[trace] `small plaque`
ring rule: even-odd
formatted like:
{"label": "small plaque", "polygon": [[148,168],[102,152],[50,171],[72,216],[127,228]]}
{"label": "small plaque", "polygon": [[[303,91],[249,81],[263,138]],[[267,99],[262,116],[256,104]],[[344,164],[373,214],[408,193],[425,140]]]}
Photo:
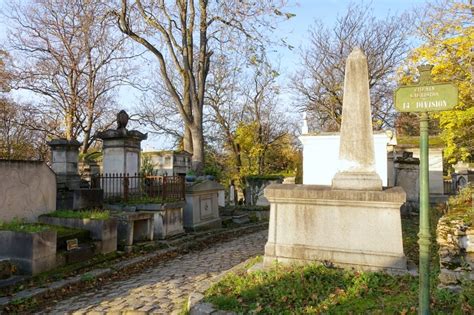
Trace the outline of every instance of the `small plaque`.
{"label": "small plaque", "polygon": [[78,239],[69,239],[71,240],[66,240],[67,247],[67,251],[71,251],[71,250],[79,248],[78,247]]}

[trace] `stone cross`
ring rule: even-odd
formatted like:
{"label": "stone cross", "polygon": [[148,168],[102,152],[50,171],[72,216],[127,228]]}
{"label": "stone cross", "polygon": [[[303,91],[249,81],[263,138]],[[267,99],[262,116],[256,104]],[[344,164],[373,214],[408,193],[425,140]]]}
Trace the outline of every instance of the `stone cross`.
{"label": "stone cross", "polygon": [[339,169],[333,179],[332,184],[332,189],[365,190],[382,190],[382,182],[379,176],[375,171],[375,159],[370,100],[367,59],[363,51],[359,48],[355,48],[350,54],[347,59],[345,71],[343,106],[341,129],[340,136],[339,165]]}

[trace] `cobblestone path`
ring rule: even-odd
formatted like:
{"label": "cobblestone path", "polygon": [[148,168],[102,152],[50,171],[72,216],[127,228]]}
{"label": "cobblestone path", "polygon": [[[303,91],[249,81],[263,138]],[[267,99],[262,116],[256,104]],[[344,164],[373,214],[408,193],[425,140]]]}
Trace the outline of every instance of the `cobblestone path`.
{"label": "cobblestone path", "polygon": [[157,266],[129,279],[108,284],[95,291],[82,294],[62,301],[42,312],[54,314],[82,314],[86,313],[95,314],[118,314],[122,313],[137,314],[176,314],[180,312],[189,295],[198,285],[223,271],[227,270],[253,256],[262,255],[267,236],[269,231],[262,231],[243,236],[228,242],[222,243],[199,252],[193,252],[181,256]]}

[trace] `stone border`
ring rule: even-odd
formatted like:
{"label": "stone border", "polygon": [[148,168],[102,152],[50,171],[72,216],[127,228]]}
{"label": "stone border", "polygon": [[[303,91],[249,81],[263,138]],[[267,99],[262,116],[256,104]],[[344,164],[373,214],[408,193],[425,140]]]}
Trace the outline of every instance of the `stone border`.
{"label": "stone border", "polygon": [[235,234],[240,235],[247,233],[253,233],[263,230],[268,227],[268,222],[264,222],[228,230],[218,231],[214,234],[210,230],[197,235],[195,239],[188,240],[185,238],[182,243],[171,246],[166,249],[158,250],[148,254],[121,261],[108,268],[101,268],[83,272],[77,275],[51,283],[46,287],[37,287],[21,291],[6,297],[0,297],[0,315],[5,307],[10,305],[16,301],[23,300],[25,301],[34,298],[40,298],[60,292],[71,287],[77,286],[86,281],[84,276],[98,278],[105,278],[113,275],[118,272],[124,271],[129,267],[142,263],[146,263],[146,261],[158,258],[165,255],[175,253],[177,254],[185,252],[192,246],[216,236],[229,235]]}

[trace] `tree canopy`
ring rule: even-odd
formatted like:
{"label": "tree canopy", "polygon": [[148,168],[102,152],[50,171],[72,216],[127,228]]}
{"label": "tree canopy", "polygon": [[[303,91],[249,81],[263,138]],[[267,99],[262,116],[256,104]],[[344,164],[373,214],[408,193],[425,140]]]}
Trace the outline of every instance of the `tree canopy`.
{"label": "tree canopy", "polygon": [[357,46],[364,50],[368,60],[369,82],[371,96],[373,124],[376,129],[393,125],[394,115],[392,95],[396,85],[395,77],[396,71],[406,56],[409,47],[408,38],[409,33],[410,17],[405,14],[400,16],[390,15],[383,18],[378,18],[373,15],[370,6],[359,3],[351,3],[343,14],[338,17],[333,28],[326,27],[322,21],[316,20],[309,33],[309,45],[303,48],[301,54],[301,64],[293,77],[291,85],[298,99],[297,105],[301,111],[307,111],[310,127],[318,131],[339,131],[341,121],[343,98],[343,88],[346,60],[351,51]]}
{"label": "tree canopy", "polygon": [[433,119],[438,120],[442,138],[446,145],[444,152],[445,157],[448,162],[453,164],[460,160],[467,160],[473,157],[474,151],[474,79],[473,75],[474,69],[474,6],[472,1],[444,0],[423,8],[424,13],[418,21],[417,26],[418,34],[422,40],[422,44],[411,52],[402,79],[402,83],[409,83],[416,72],[415,67],[422,63],[428,63],[434,65],[432,72],[435,81],[441,82],[450,81],[457,85],[459,93],[459,102],[454,110],[431,114]]}

